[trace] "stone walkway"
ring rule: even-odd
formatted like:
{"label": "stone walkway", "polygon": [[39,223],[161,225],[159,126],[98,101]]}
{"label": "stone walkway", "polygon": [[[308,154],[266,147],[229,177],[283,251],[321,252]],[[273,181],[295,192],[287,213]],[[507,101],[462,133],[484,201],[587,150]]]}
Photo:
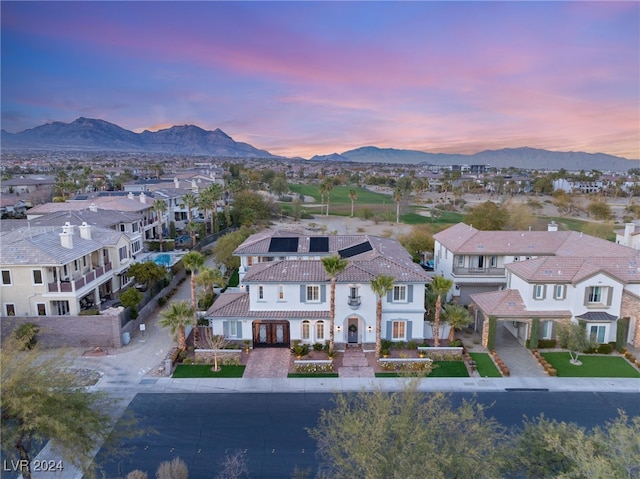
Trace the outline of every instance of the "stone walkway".
{"label": "stone walkway", "polygon": [[374,370],[373,368],[369,366],[365,353],[359,349],[352,349],[348,348],[343,355],[342,367],[338,369],[339,378],[371,378],[375,377]]}
{"label": "stone walkway", "polygon": [[547,375],[528,349],[521,345],[513,335],[498,321],[498,327],[496,333],[496,350],[498,354],[510,371],[510,376],[531,377],[548,377]]}
{"label": "stone walkway", "polygon": [[291,353],[288,348],[256,348],[251,351],[246,368],[244,373],[243,378],[286,378],[288,374],[289,365]]}

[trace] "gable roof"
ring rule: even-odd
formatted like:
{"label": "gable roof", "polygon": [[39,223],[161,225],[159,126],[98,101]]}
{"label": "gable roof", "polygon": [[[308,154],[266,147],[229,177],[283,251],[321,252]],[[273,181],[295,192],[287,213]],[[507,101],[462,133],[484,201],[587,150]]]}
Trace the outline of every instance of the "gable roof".
{"label": "gable roof", "polygon": [[527,310],[519,291],[515,290],[501,290],[482,293],[471,294],[470,297],[477,307],[488,316],[494,316],[502,318],[507,318],[538,317],[542,318],[549,317],[555,318],[564,317],[571,317],[572,313],[568,310],[543,310],[537,311],[531,310]]}

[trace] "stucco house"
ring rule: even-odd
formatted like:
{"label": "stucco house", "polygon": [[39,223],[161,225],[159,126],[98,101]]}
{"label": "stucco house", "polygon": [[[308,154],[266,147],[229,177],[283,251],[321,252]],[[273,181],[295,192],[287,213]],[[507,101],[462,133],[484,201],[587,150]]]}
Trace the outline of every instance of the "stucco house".
{"label": "stucco house", "polygon": [[335,314],[335,347],[340,349],[349,344],[372,348],[375,343],[377,297],[370,288],[370,281],[382,274],[394,277],[396,281],[392,290],[383,298],[382,321],[382,337],[394,341],[422,341],[431,332],[424,322],[425,304],[425,286],[430,280],[429,276],[414,262],[408,252],[395,240],[375,236],[345,235],[313,236],[288,231],[265,230],[248,238],[233,253],[241,258],[239,287],[237,291],[223,293],[206,313],[215,334],[222,334],[230,340],[250,340],[254,346],[288,346],[296,339],[308,344],[328,342],[330,319],[330,280],[321,261],[324,256],[338,255],[348,261],[346,269],[336,277]]}

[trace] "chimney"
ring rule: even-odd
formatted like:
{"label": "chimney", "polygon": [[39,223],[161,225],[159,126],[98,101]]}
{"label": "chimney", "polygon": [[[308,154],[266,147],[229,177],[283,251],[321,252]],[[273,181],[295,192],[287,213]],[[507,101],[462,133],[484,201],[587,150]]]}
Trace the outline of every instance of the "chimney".
{"label": "chimney", "polygon": [[554,222],[556,221],[552,221],[552,222],[548,224],[548,230],[549,232],[553,232],[558,231],[558,227],[557,223]]}
{"label": "chimney", "polygon": [[179,181],[177,177],[174,177],[174,186],[177,190],[179,187]]}
{"label": "chimney", "polygon": [[192,180],[191,183],[191,187],[192,191],[196,192],[198,191],[198,187],[196,181],[197,180]]}
{"label": "chimney", "polygon": [[127,196],[127,198],[133,200],[134,198],[133,192],[130,191]]}
{"label": "chimney", "polygon": [[140,202],[146,204],[147,202],[146,200],[147,198],[144,192],[141,192],[139,198]]}
{"label": "chimney", "polygon": [[89,208],[91,212],[97,212],[98,210],[97,205],[95,203],[91,203]]}
{"label": "chimney", "polygon": [[83,222],[81,226],[79,228],[80,233],[80,237],[86,240],[91,240],[91,226],[89,225],[85,222]]}
{"label": "chimney", "polygon": [[62,233],[59,234],[62,247],[69,249],[73,249],[73,226],[67,221],[63,227]]}

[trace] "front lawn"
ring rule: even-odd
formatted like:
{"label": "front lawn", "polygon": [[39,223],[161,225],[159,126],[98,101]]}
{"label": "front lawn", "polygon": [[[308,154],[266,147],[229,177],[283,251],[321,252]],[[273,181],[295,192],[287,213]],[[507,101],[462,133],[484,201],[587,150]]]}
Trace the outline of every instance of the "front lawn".
{"label": "front lawn", "polygon": [[[428,378],[437,377],[469,377],[469,375],[465,365],[462,361],[433,361],[433,368],[430,374],[423,376]],[[403,377],[409,375],[417,375],[404,372],[380,372],[375,374],[376,377],[384,378],[385,377]]]}
{"label": "front lawn", "polygon": [[628,363],[624,358],[617,356],[583,355],[578,356],[583,365],[577,366],[570,363],[570,356],[569,352],[549,352],[540,354],[557,370],[558,377],[599,377],[632,378],[640,378],[640,372]]}
{"label": "front lawn", "polygon": [[242,365],[227,365],[221,366],[221,371],[215,372],[211,370],[213,366],[211,364],[186,365],[179,364],[176,368],[171,378],[242,378],[246,366]]}
{"label": "front lawn", "polygon": [[502,377],[501,373],[500,373],[495,364],[488,353],[469,353],[472,358],[476,363],[478,374],[482,377]]}

